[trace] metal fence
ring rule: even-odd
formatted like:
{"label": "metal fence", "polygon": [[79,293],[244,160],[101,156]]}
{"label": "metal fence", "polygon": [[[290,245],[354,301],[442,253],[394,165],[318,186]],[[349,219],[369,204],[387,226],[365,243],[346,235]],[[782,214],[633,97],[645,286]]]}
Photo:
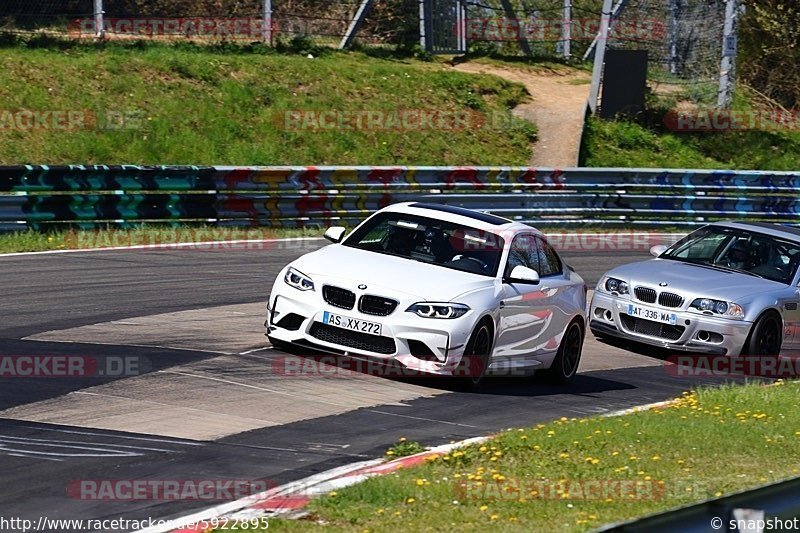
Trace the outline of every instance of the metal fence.
{"label": "metal fence", "polygon": [[169,224],[203,224],[221,226],[316,227],[334,223],[352,225],[388,204],[405,201],[428,201],[486,211],[541,227],[691,227],[715,220],[758,220],[793,225],[800,225],[800,173],[780,172],[634,169],[539,169],[520,167],[258,167],[20,166],[0,168],[0,229],[7,231],[24,229],[130,227],[146,223]]}

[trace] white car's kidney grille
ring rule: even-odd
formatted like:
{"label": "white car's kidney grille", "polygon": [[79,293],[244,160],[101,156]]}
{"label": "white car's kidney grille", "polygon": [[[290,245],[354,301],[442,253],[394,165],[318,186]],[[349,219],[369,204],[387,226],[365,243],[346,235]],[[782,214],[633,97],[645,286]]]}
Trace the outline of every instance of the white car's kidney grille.
{"label": "white car's kidney grille", "polygon": [[676,326],[648,320],[620,314],[620,318],[625,329],[631,332],[654,337],[657,337],[672,341],[676,341],[684,334],[685,326]]}
{"label": "white car's kidney grille", "polygon": [[322,289],[323,298],[330,305],[344,309],[353,309],[356,299],[355,293],[349,290],[338,287],[328,285],[324,285]]}
{"label": "white car's kidney grille", "polygon": [[342,346],[382,354],[393,354],[396,350],[394,338],[372,335],[348,330],[332,326],[319,322],[315,322],[310,329],[309,334],[314,337],[321,340]]}
{"label": "white car's kidney grille", "polygon": [[659,304],[665,307],[676,308],[681,307],[684,300],[681,296],[674,293],[668,292],[663,292],[659,294],[658,300]]}
{"label": "white car's kidney grille", "polygon": [[645,287],[636,287],[634,290],[637,300],[648,303],[654,303],[656,300],[656,292],[654,289]]}
{"label": "white car's kidney grille", "polygon": [[382,316],[386,316],[392,313],[398,304],[397,300],[371,295],[363,295],[359,300],[358,308],[360,312],[371,315]]}

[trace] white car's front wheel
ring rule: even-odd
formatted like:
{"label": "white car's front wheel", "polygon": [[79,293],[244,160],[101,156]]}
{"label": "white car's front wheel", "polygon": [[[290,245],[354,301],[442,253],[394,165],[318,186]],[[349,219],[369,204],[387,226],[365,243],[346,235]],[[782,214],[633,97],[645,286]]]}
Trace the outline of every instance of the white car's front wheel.
{"label": "white car's front wheel", "polygon": [[456,373],[464,386],[470,390],[477,390],[482,383],[488,370],[490,355],[492,347],[492,337],[490,327],[485,321],[479,323],[473,332],[465,348],[465,351]]}

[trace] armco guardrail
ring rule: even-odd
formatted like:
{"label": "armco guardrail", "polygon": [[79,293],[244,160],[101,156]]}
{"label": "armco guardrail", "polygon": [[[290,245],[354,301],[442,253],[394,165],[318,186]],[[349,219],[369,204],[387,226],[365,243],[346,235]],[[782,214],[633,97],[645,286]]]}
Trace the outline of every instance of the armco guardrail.
{"label": "armco guardrail", "polygon": [[600,533],[671,533],[677,531],[688,533],[756,531],[788,531],[800,528],[800,498],[797,493],[800,488],[800,477],[781,482],[684,507],[631,521],[607,526],[596,531]]}
{"label": "armco guardrail", "polygon": [[591,168],[539,169],[520,167],[295,167],[93,166],[0,166],[0,229],[118,226],[123,227],[145,223],[198,224],[285,227],[320,225],[336,220],[352,223],[390,203],[405,201],[430,201],[484,210],[544,227],[596,225],[611,226],[692,226],[719,219],[765,220],[785,224],[800,224],[800,173],[778,172]]}

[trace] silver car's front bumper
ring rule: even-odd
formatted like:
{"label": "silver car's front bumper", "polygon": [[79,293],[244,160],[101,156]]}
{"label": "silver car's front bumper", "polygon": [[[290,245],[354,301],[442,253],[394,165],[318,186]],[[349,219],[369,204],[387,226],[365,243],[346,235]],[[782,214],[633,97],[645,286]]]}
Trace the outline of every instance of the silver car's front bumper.
{"label": "silver car's front bumper", "polygon": [[590,329],[597,335],[613,336],[674,350],[689,351],[701,354],[740,355],[753,324],[747,321],[716,317],[661,307],[655,304],[640,304],[649,307],[677,314],[677,324],[673,326],[660,326],[658,322],[644,321],[627,315],[628,304],[638,302],[595,291],[590,306]]}

